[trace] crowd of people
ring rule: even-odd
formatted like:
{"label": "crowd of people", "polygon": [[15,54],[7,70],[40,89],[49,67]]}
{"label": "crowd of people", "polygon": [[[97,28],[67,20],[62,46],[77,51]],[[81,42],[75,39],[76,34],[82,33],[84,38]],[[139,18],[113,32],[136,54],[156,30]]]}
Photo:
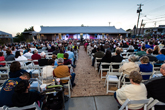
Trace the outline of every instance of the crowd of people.
{"label": "crowd of people", "polygon": [[[165,100],[161,97],[165,97],[164,96],[163,92],[165,92],[163,88],[164,71],[165,51],[165,43],[163,39],[124,39],[120,40],[116,39],[109,39],[111,40],[106,40],[90,41],[86,41],[84,45],[85,50],[85,52],[86,50],[88,55],[93,57],[92,62],[92,66],[94,66],[96,57],[97,58],[101,58],[100,63],[98,67],[98,72],[102,62],[110,63],[113,62],[118,63],[122,63],[122,66],[114,65],[113,68],[118,69],[119,69],[119,72],[127,75],[127,77],[125,77],[125,81],[132,83],[129,85],[125,85],[116,91],[114,95],[115,99],[116,99],[120,106],[127,100],[125,99],[136,100],[141,100],[146,99],[152,97],[159,100],[160,101],[165,102]],[[160,72],[163,76],[160,78],[154,78],[150,79],[150,75],[141,75],[141,72],[147,72],[149,73],[154,71],[154,67],[160,67]],[[143,105],[139,104],[135,105],[130,105],[129,108],[131,109],[135,109],[142,110]],[[158,110],[165,109],[165,107],[161,106],[162,107],[158,106],[155,108]],[[108,68],[110,67],[105,65],[101,68]],[[129,53],[129,54],[128,58],[124,57],[124,56]],[[149,80],[147,81],[142,83],[142,80]]]}
{"label": "crowd of people", "polygon": [[[2,88],[0,92],[0,107],[4,106],[5,105],[9,107],[18,106],[16,107],[21,107],[32,104],[35,102],[40,103],[43,96],[37,91],[33,90],[30,89],[30,85],[29,81],[32,76],[32,72],[29,72],[29,73],[25,70],[21,68],[21,67],[30,65],[35,66],[39,65],[40,67],[43,66],[42,74],[42,78],[45,80],[49,80],[50,83],[50,77],[51,79],[52,77],[51,82],[53,81],[53,77],[61,78],[66,77],[70,77],[72,86],[73,88],[76,84],[74,83],[75,75],[74,70],[73,68],[71,72],[70,69],[72,69],[67,66],[70,65],[74,68],[76,67],[75,63],[78,57],[78,53],[79,45],[80,44],[75,41],[61,41],[55,42],[51,41],[53,42],[45,42],[19,43],[7,44],[0,47],[1,48],[0,57],[0,61],[6,61],[6,62],[10,61],[9,72],[9,79],[4,83]],[[2,67],[7,67],[6,63],[0,63],[1,68]],[[61,83],[64,84],[68,83],[68,80],[62,80]],[[47,57],[48,55],[50,56],[51,54],[51,58]]]}
{"label": "crowd of people", "polygon": [[[88,55],[93,56],[92,62],[92,66],[94,66],[96,58],[101,58],[99,66],[103,62],[112,63],[110,62],[115,62],[119,63],[127,60],[121,67],[118,64],[112,67],[120,70],[118,71],[124,73],[122,74],[127,74],[126,81],[130,81],[131,85],[125,85],[116,91],[114,95],[119,105],[122,105],[126,99],[135,100],[148,99],[146,98],[152,97],[160,101],[165,102],[164,98],[164,91],[163,87],[165,72],[165,64],[163,64],[165,59],[165,41],[162,39],[127,39],[93,39],[84,41],[84,47]],[[29,91],[29,84],[28,80],[31,78],[31,73],[29,73],[25,70],[21,69],[22,63],[21,61],[32,61],[38,60],[38,62],[34,62],[35,65],[44,66],[43,71],[42,78],[56,77],[61,78],[66,77],[70,75],[72,88],[77,84],[74,83],[75,75],[77,75],[73,72],[70,72],[70,68],[66,65],[70,65],[74,68],[76,67],[75,63],[78,57],[78,50],[81,44],[75,40],[60,40],[58,41],[46,41],[26,43],[20,43],[6,44],[0,47],[0,61],[13,61],[10,66],[9,79],[4,83],[2,88],[0,92],[0,107],[4,105],[10,106],[19,106],[17,107],[28,105],[40,100],[42,98],[38,92]],[[155,66],[160,67],[160,71],[163,77],[150,79],[150,75],[142,76],[140,72],[153,72],[153,67]],[[130,110],[132,108],[141,109],[143,105],[133,105],[129,106]],[[20,103],[19,100],[27,101],[26,99],[30,99],[31,96],[36,96],[32,98],[32,99],[25,103]],[[130,54],[126,60],[124,56],[129,52]],[[7,64],[4,63],[0,63],[0,66],[3,67]],[[50,58],[46,57],[52,52],[52,57]],[[142,83],[142,80],[149,80],[146,82]],[[141,62],[140,66],[135,62]],[[62,81],[63,84],[67,83],[67,81]],[[49,54],[45,54],[47,50]],[[107,68],[106,64],[103,68]],[[57,66],[55,69],[52,67]],[[27,65],[31,65],[28,62]],[[98,72],[100,67],[98,66]],[[157,110],[161,110],[161,106],[160,108]]]}

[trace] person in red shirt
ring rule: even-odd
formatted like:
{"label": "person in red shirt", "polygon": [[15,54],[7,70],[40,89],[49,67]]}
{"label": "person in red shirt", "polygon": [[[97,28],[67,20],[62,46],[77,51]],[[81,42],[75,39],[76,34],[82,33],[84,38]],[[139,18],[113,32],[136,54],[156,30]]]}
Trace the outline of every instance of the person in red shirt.
{"label": "person in red shirt", "polygon": [[[5,61],[4,54],[3,56],[3,52],[0,52],[0,61]],[[0,66],[5,66],[5,63],[0,63]]]}
{"label": "person in red shirt", "polygon": [[[41,56],[39,55],[37,50],[34,50],[34,53],[31,58],[33,60],[37,60],[41,59]],[[34,62],[35,65],[38,65],[38,62]]]}

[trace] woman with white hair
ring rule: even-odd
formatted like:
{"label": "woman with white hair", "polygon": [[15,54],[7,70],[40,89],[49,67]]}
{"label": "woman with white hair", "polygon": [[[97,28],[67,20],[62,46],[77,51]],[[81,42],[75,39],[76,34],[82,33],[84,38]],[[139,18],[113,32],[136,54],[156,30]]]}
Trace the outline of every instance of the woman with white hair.
{"label": "woman with white hair", "polygon": [[139,65],[134,62],[137,60],[137,56],[133,55],[130,55],[128,58],[129,62],[128,63],[124,63],[123,66],[120,67],[119,72],[123,72],[123,74],[131,75],[129,74],[133,71],[139,71],[140,69],[139,70]]}

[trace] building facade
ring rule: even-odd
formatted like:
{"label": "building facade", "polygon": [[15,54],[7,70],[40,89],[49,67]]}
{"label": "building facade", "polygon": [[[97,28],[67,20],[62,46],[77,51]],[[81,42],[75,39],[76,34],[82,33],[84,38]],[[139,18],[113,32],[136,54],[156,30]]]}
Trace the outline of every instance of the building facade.
{"label": "building facade", "polygon": [[120,28],[121,29],[117,29],[113,26],[82,26],[84,27],[76,26],[61,26],[51,27],[45,26],[41,26],[41,31],[39,32],[35,32],[35,31],[31,33],[33,35],[34,39],[43,40],[47,40],[52,41],[50,40],[65,39],[63,40],[72,39],[78,39],[78,40],[82,38],[85,39],[99,39],[115,37],[119,36],[119,34],[125,37],[127,36],[127,32],[124,30]]}
{"label": "building facade", "polygon": [[13,42],[13,39],[12,34],[7,33],[2,31],[0,31],[0,44],[9,43]]}

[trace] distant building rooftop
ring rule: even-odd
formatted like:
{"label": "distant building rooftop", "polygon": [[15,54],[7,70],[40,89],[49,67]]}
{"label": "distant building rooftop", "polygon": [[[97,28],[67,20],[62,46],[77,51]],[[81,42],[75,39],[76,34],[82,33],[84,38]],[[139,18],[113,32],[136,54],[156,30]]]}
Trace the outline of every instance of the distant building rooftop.
{"label": "distant building rooftop", "polygon": [[78,26],[51,26],[53,27],[45,26],[41,26],[41,31],[39,32],[35,32],[34,30],[33,34],[38,33],[42,34],[46,34],[61,33],[69,33],[67,34],[74,33],[90,33],[88,34],[93,33],[97,33],[95,34],[99,33],[103,33],[116,34],[120,33],[121,34],[126,34],[127,32],[121,28],[119,29],[117,29],[113,26],[82,26],[84,27]]}
{"label": "distant building rooftop", "polygon": [[0,38],[12,38],[10,39],[14,38],[11,36],[13,35],[2,31],[0,31]]}

